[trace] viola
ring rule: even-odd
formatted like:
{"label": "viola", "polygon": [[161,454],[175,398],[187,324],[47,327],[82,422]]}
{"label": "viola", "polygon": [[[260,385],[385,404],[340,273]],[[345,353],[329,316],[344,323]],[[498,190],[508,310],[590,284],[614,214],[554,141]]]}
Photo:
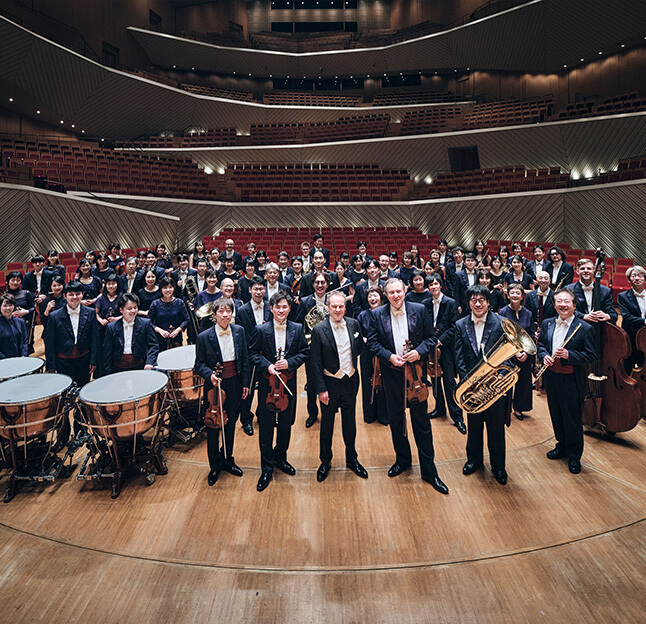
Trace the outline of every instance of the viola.
{"label": "viola", "polygon": [[[612,434],[630,430],[636,426],[641,416],[641,394],[636,380],[626,374],[623,362],[629,356],[631,349],[630,341],[626,331],[608,322],[599,322],[594,324],[600,360],[589,366],[588,385],[583,411],[583,423],[599,432]],[[601,248],[596,251],[595,282],[593,292],[593,310],[601,309],[600,282],[605,270],[605,254]]]}
{"label": "viola", "polygon": [[[424,366],[421,360],[414,362],[407,362],[404,366],[404,371],[406,382],[406,396],[408,403],[415,405],[423,402],[428,399],[428,388],[423,378],[424,372]],[[406,353],[414,349],[410,340],[406,340],[404,352]]]}
{"label": "viola", "polygon": [[[280,376],[285,381],[293,377],[294,372],[283,371],[280,375],[276,374],[268,375],[269,385],[269,391],[266,398],[266,409],[270,412],[277,413],[286,411],[289,405],[289,395],[286,387],[281,382]],[[276,361],[284,358],[283,353],[281,348],[279,348],[276,357]]]}
{"label": "viola", "polygon": [[[220,385],[210,389],[207,394],[207,399],[209,406],[205,415],[205,426],[215,429],[223,429],[228,419],[224,404],[226,396]],[[224,367],[219,362],[214,369],[215,375],[219,377],[222,373]]]}

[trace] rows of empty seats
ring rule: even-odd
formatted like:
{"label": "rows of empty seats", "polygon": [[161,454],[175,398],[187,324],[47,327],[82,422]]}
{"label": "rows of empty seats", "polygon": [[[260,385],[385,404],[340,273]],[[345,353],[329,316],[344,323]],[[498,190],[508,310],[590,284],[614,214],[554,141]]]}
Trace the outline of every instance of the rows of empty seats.
{"label": "rows of empty seats", "polygon": [[493,102],[475,105],[472,110],[465,115],[463,122],[464,128],[478,128],[520,124],[537,123],[546,121],[551,114],[554,104],[552,98],[529,101],[525,100],[513,100]]}
{"label": "rows of empty seats", "polygon": [[610,172],[604,172],[600,173],[598,183],[611,183],[630,180],[644,179],[646,176],[646,157],[640,157],[638,158],[624,159],[620,160],[616,171]]}
{"label": "rows of empty seats", "polygon": [[352,40],[352,34],[343,32],[308,34],[310,33],[300,33],[294,34],[263,31],[250,35],[250,40],[253,46],[260,49],[281,51],[295,53],[313,52],[343,49],[349,46]]}
{"label": "rows of empty seats", "polygon": [[211,44],[229,47],[242,47],[246,48],[251,47],[250,43],[243,36],[242,31],[234,28],[229,28],[228,30],[219,33],[211,32],[204,33],[193,31],[182,31],[181,34],[182,37],[200,41]]}
{"label": "rows of empty seats", "polygon": [[186,84],[182,84],[181,88],[189,92],[205,96],[244,101],[252,101],[253,97],[251,93],[229,89],[225,89],[214,87]]}
{"label": "rows of empty seats", "polygon": [[418,193],[419,197],[432,198],[437,198],[467,196],[566,188],[568,184],[569,174],[561,172],[559,167],[546,168],[537,170],[529,169],[519,165],[460,172],[439,172],[433,184],[422,186]]}
{"label": "rows of empty seats", "polygon": [[408,40],[414,39],[441,31],[445,28],[442,24],[435,22],[427,21],[422,22],[400,29],[379,29],[364,31],[355,38],[350,47],[355,48],[378,47],[389,45]]}
{"label": "rows of empty seats", "polygon": [[458,106],[447,106],[406,112],[402,121],[399,134],[403,136],[408,135],[426,134],[444,131],[460,127],[463,115],[464,109]]}
{"label": "rows of empty seats", "polygon": [[146,139],[142,139],[131,141],[115,141],[115,147],[120,148],[145,148],[154,149],[179,148],[209,146],[235,146],[237,133],[235,128],[218,128],[196,132],[189,132],[181,136],[151,136]]}
{"label": "rows of empty seats", "polygon": [[278,91],[274,92],[263,94],[263,103],[269,105],[302,106],[324,106],[347,107],[355,107],[363,104],[363,97],[360,95],[343,95],[331,93],[296,92],[284,91]]}
{"label": "rows of empty seats", "polygon": [[628,112],[637,112],[646,110],[646,98],[640,98],[637,92],[631,92],[611,98],[608,98],[601,101],[593,99],[567,105],[566,109],[558,113],[558,119],[586,118],[612,114],[616,114]]}
{"label": "rows of empty seats", "polygon": [[228,186],[237,200],[254,202],[307,201],[384,201],[406,199],[414,186],[407,171],[403,169],[381,169],[377,164],[281,164],[264,164],[231,165],[225,173]]}
{"label": "rows of empty seats", "polygon": [[41,178],[53,185],[63,185],[66,189],[100,192],[192,198],[213,198],[214,193],[209,184],[209,177],[187,157],[160,156],[139,152],[112,150],[88,143],[75,143],[2,138],[2,158],[30,168],[34,178]]}
{"label": "rows of empty seats", "polygon": [[386,91],[377,93],[373,99],[373,106],[390,106],[431,103],[452,103],[458,101],[467,101],[471,97],[458,97],[450,92],[430,91],[426,90],[408,91],[401,90],[399,91]]}

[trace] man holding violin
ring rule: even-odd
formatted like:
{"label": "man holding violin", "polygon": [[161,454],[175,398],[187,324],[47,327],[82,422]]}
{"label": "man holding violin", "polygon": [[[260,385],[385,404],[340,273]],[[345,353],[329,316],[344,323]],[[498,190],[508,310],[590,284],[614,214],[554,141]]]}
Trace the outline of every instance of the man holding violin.
{"label": "man holding violin", "polygon": [[437,342],[431,319],[424,305],[405,301],[405,291],[403,281],[393,277],[385,283],[385,294],[389,303],[371,311],[368,339],[370,352],[381,361],[382,382],[385,393],[396,460],[388,472],[388,476],[395,477],[411,467],[412,461],[411,449],[406,430],[406,406],[409,408],[413,432],[418,451],[422,479],[431,484],[439,493],[448,494],[449,490],[439,477],[434,461],[433,437],[427,407],[427,396],[404,393],[405,376],[409,378],[411,374],[423,383],[425,362]]}
{"label": "man holding violin", "polygon": [[[273,321],[256,326],[251,351],[252,359],[260,374],[258,393],[258,407],[259,441],[262,472],[257,485],[257,491],[263,491],[268,486],[273,477],[274,466],[289,475],[295,475],[295,469],[286,458],[296,411],[296,370],[309,358],[309,348],[302,325],[287,320],[293,301],[291,293],[279,289],[269,300]],[[276,442],[274,446],[274,426],[277,430]]]}
{"label": "man holding violin", "polygon": [[313,385],[321,404],[320,456],[321,464],[317,472],[317,479],[320,483],[328,477],[332,456],[332,442],[336,409],[341,410],[342,430],[346,453],[346,466],[361,478],[368,478],[368,473],[358,460],[355,446],[356,432],[356,399],[359,383],[359,375],[357,371],[357,360],[364,347],[364,342],[359,321],[345,316],[346,308],[346,295],[342,292],[338,291],[328,296],[327,306],[329,318],[317,324],[312,330],[312,337],[310,351],[310,381]]}
{"label": "man holding violin", "polygon": [[207,409],[207,422],[210,410],[216,423],[224,422],[223,434],[224,440],[220,447],[220,428],[207,427],[207,448],[210,470],[208,476],[208,483],[210,487],[216,483],[219,473],[223,470],[235,476],[243,476],[243,471],[235,464],[233,453],[235,427],[239,412],[241,400],[245,399],[249,393],[250,377],[249,357],[245,332],[241,326],[231,324],[234,307],[233,300],[224,297],[213,302],[213,311],[216,321],[215,325],[198,335],[196,345],[196,356],[194,372],[205,380],[205,391],[213,390],[211,403]]}

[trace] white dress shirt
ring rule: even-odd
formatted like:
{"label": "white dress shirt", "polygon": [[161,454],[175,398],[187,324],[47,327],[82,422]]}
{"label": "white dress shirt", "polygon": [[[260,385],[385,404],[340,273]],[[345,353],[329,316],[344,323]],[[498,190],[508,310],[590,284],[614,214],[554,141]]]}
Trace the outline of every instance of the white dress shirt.
{"label": "white dress shirt", "polygon": [[266,288],[267,295],[267,299],[270,300],[273,295],[279,291],[279,285],[277,281],[272,287],[269,283],[267,283]]}
{"label": "white dress shirt", "polygon": [[235,349],[231,328],[229,325],[226,329],[222,329],[217,323],[215,329],[222,357],[223,362],[235,361]]}
{"label": "white dress shirt", "polygon": [[128,294],[132,292],[135,281],[135,280],[138,274],[134,273],[132,275],[126,274],[126,277],[128,281],[127,290]]}
{"label": "white dress shirt", "polygon": [[473,286],[475,284],[476,278],[476,272],[474,271],[471,272],[467,271],[466,272],[468,284],[469,286]]}
{"label": "white dress shirt", "polygon": [[571,324],[574,316],[570,316],[569,318],[562,320],[558,317],[556,320],[555,328],[552,339],[552,355],[564,342]]}
{"label": "white dress shirt", "polygon": [[134,325],[134,321],[129,323],[124,321],[123,323],[124,335],[124,344],[123,355],[132,355],[132,341]]}
{"label": "white dress shirt", "polygon": [[281,356],[285,358],[286,338],[286,321],[284,324],[280,324],[276,321],[274,321],[275,345],[278,354],[279,349],[283,355]]}
{"label": "white dress shirt", "polygon": [[475,317],[472,313],[471,318],[474,325],[475,335],[476,339],[476,343],[478,347],[478,351],[480,352],[482,343],[483,336],[486,320],[486,316],[479,318]]}
{"label": "white dress shirt", "polygon": [[562,262],[557,263],[559,264],[554,264],[552,268],[552,283],[557,283],[558,276],[560,269],[562,265]]}
{"label": "white dress shirt", "polygon": [[433,298],[432,300],[433,306],[433,320],[434,324],[436,323],[438,316],[439,312],[439,308],[441,304],[443,297],[443,293],[440,292],[440,293],[437,298]]}
{"label": "white dress shirt", "polygon": [[257,325],[263,324],[264,320],[264,302],[257,304],[252,299],[252,308],[255,320]]}
{"label": "white dress shirt", "polygon": [[41,292],[41,285],[43,272],[42,269],[39,273],[34,271],[34,275],[36,279],[37,285],[37,289],[36,287],[37,292]]}
{"label": "white dress shirt", "polygon": [[75,343],[77,342],[80,317],[80,305],[73,311],[67,304],[67,310],[73,330]]}
{"label": "white dress shirt", "polygon": [[394,344],[397,355],[403,357],[405,349],[405,344],[409,337],[408,332],[407,315],[405,305],[403,305],[399,311],[391,307],[390,312],[392,331]]}
{"label": "white dress shirt", "polygon": [[587,312],[591,312],[593,309],[593,305],[592,298],[593,300],[593,295],[594,283],[587,286],[582,283],[581,282],[581,286],[587,303]]}
{"label": "white dress shirt", "polygon": [[644,290],[640,293],[637,293],[633,288],[633,292],[635,296],[641,312],[641,316],[644,317],[646,316],[646,290]]}
{"label": "white dress shirt", "polygon": [[352,363],[352,355],[350,338],[345,320],[340,321],[338,323],[331,319],[330,321],[337,349],[339,360],[339,370],[333,374],[324,369],[324,374],[340,379],[346,374],[349,378],[355,373],[355,369]]}

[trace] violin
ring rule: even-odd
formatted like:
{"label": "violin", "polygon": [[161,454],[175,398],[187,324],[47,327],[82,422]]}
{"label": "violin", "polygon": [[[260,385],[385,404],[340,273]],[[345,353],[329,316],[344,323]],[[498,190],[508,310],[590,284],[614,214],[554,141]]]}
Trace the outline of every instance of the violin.
{"label": "violin", "polygon": [[[210,389],[207,394],[207,399],[209,403],[209,407],[206,412],[204,420],[206,426],[215,429],[223,429],[228,419],[224,406],[226,395],[222,389],[220,383],[218,386]],[[215,375],[219,377],[222,373],[224,367],[219,362],[214,369]]]}
{"label": "violin", "polygon": [[382,379],[381,374],[380,366],[380,362],[377,356],[373,356],[372,360],[372,364],[373,372],[371,379],[371,395],[370,404],[372,405],[374,401],[375,394],[383,389]]}
{"label": "violin", "polygon": [[[293,378],[294,371],[289,372],[285,371],[280,374],[272,374],[267,376],[269,383],[269,391],[266,398],[266,409],[270,412],[278,414],[278,413],[286,411],[289,405],[289,397],[288,390],[282,382],[280,377],[282,376],[284,381]],[[281,347],[279,348],[276,357],[276,362],[284,357]]]}
{"label": "violin", "polygon": [[[637,425],[641,416],[641,394],[636,380],[626,374],[623,362],[630,355],[631,349],[629,338],[625,330],[605,321],[593,324],[595,331],[600,360],[589,366],[588,385],[583,410],[583,424],[600,432],[613,434],[618,432],[629,431]],[[596,251],[595,282],[593,292],[593,310],[599,310],[601,306],[600,282],[605,270],[605,254],[601,248]]]}
{"label": "violin", "polygon": [[[414,362],[407,362],[404,366],[404,371],[406,383],[406,396],[408,403],[416,405],[425,401],[428,399],[428,388],[423,378],[424,370],[424,366],[421,360]],[[407,353],[414,349],[411,340],[406,340],[403,352]]]}

